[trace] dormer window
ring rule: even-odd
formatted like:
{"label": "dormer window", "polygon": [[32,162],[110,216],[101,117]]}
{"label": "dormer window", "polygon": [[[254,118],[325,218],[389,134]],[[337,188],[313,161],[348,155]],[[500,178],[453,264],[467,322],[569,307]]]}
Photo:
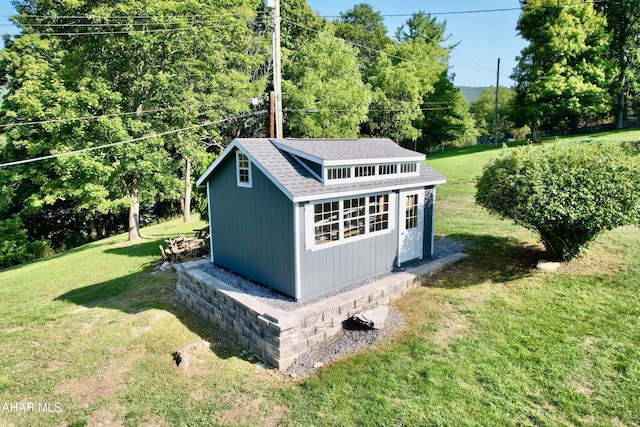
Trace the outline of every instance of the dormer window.
{"label": "dormer window", "polygon": [[397,164],[383,164],[379,165],[379,175],[392,175],[397,173]]}
{"label": "dormer window", "polygon": [[327,178],[330,180],[347,179],[351,177],[351,168],[345,167],[347,168],[329,168],[327,171]]}
{"label": "dormer window", "polygon": [[419,175],[418,162],[400,162],[396,163],[369,164],[349,166],[329,167],[325,167],[325,184],[340,184],[348,182],[353,182],[372,181],[384,179],[391,179]]}
{"label": "dormer window", "polygon": [[407,173],[412,173],[416,172],[417,168],[417,164],[414,162],[410,163],[404,163],[400,164],[400,173],[404,174]]}
{"label": "dormer window", "polygon": [[237,150],[236,155],[237,184],[240,187],[252,188],[251,171],[251,163],[248,157],[243,153]]}
{"label": "dormer window", "polygon": [[371,176],[375,175],[376,169],[376,167],[372,165],[368,165],[370,166],[359,166],[355,167],[355,177],[362,177]]}

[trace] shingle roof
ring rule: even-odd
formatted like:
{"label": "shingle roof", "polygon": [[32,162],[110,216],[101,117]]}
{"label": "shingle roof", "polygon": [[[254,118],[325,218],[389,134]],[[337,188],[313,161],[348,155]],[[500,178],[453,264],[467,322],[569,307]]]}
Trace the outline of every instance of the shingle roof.
{"label": "shingle roof", "polygon": [[[226,149],[232,151],[235,146],[245,152],[262,172],[268,177],[292,200],[296,202],[360,194],[419,186],[425,186],[441,184],[446,181],[445,177],[421,161],[418,176],[396,178],[362,182],[351,182],[343,184],[324,185],[319,181],[289,153],[277,148],[271,140],[263,138],[252,138],[250,139],[237,139]],[[218,163],[217,160],[198,181],[199,185],[208,179]],[[340,142],[346,145],[351,144],[354,140],[334,140],[335,144],[325,144],[320,150],[326,150],[329,145],[336,145]],[[399,147],[403,153],[407,151],[420,158],[421,154]],[[360,147],[365,140],[355,140]],[[221,154],[220,160],[229,152]],[[391,140],[372,140],[376,141],[390,141],[395,145]],[[276,143],[284,140],[278,139]],[[347,153],[346,149],[341,153]]]}
{"label": "shingle roof", "polygon": [[281,148],[294,154],[298,154],[310,159],[315,160],[324,165],[330,164],[332,161],[353,160],[359,161],[389,159],[410,159],[423,160],[425,155],[406,149],[389,139],[275,139],[271,141]]}

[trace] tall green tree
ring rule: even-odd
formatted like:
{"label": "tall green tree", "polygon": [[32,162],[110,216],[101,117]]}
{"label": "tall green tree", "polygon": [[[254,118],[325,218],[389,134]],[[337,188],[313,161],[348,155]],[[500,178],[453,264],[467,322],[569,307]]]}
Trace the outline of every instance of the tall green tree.
{"label": "tall green tree", "polygon": [[513,137],[512,132],[515,126],[512,108],[511,106],[515,96],[515,92],[511,89],[501,86],[498,90],[498,101],[497,118],[495,105],[496,87],[488,87],[483,89],[478,99],[474,100],[469,106],[469,110],[474,119],[481,136],[486,137],[491,137],[494,133],[495,120],[498,119],[498,135],[505,137]]}
{"label": "tall green tree", "polygon": [[569,0],[528,0],[522,4],[522,11],[517,27],[520,35],[530,43],[522,51],[512,77],[516,82],[516,103],[520,117],[531,126],[535,140],[539,126],[551,127],[555,125],[569,128],[574,132],[581,121],[598,117],[609,111],[609,100],[607,89],[611,68],[607,60],[608,38],[605,29],[606,20],[595,12],[592,1],[580,2]]}
{"label": "tall green tree", "polygon": [[363,83],[356,58],[356,49],[346,44],[343,40],[323,33],[305,44],[298,50],[288,55],[284,69],[283,90],[285,107],[292,110],[285,123],[288,135],[298,137],[335,137],[350,138],[358,136],[361,123],[366,120],[371,97],[370,89]]}
{"label": "tall green tree", "polygon": [[375,11],[369,4],[365,3],[355,5],[352,9],[340,13],[340,19],[334,22],[336,35],[354,45],[358,46],[358,57],[363,69],[367,69],[377,58],[380,52],[393,43],[393,41],[387,34],[387,29],[384,24],[384,18],[379,11]]}
{"label": "tall green tree", "polygon": [[593,4],[597,9],[602,12],[607,19],[607,31],[611,38],[609,56],[616,65],[616,71],[617,75],[611,86],[611,91],[616,101],[614,109],[614,116],[616,120],[616,128],[623,129],[630,103],[636,110],[640,111],[640,101],[638,97],[640,87],[640,67],[638,43],[640,39],[640,0],[605,0]]}
{"label": "tall green tree", "polygon": [[[89,218],[99,213],[129,210],[129,239],[139,238],[139,204],[178,199],[191,183],[183,183],[191,164],[205,151],[201,139],[218,136],[215,126],[197,126],[248,110],[248,99],[264,91],[265,80],[254,70],[264,68],[264,53],[256,56],[254,35],[250,24],[257,15],[252,1],[231,0],[224,3],[189,0],[177,2],[131,0],[125,3],[91,0],[58,3],[25,0],[15,2],[20,14],[17,21],[25,34],[10,41],[2,54],[2,73],[11,90],[3,102],[4,121],[59,120],[41,125],[15,127],[8,135],[8,150],[3,150],[3,156],[22,158],[81,149],[143,137],[145,141],[119,145],[79,155],[64,157],[30,166],[30,171],[41,170],[41,180],[43,184],[26,197],[35,206],[68,199],[76,200],[77,209]],[[59,24],[71,24],[65,31],[78,34],[70,36],[40,36],[29,33],[59,33],[58,27],[37,27],[32,24]],[[111,115],[95,120],[60,120],[99,115]],[[81,21],[66,22],[67,16],[82,16]],[[191,132],[177,133],[171,131],[188,127]],[[150,137],[165,133],[165,137]]]}
{"label": "tall green tree", "polygon": [[434,86],[434,92],[424,97],[421,116],[414,125],[421,130],[421,135],[417,145],[419,151],[426,152],[432,147],[440,145],[451,147],[475,144],[478,135],[473,118],[469,110],[469,106],[462,92],[455,87],[447,71],[443,71]]}
{"label": "tall green tree", "polygon": [[419,43],[429,47],[435,54],[436,72],[431,83],[431,89],[423,91],[421,95],[420,112],[413,121],[412,126],[418,130],[418,140],[413,144],[415,148],[426,152],[429,147],[443,144],[454,146],[474,142],[477,134],[464,97],[452,82],[453,76],[449,74],[448,65],[449,53],[456,46],[447,44],[450,36],[446,34],[446,21],[439,22],[436,17],[421,11],[412,15],[403,26],[397,29],[396,36],[399,44]]}

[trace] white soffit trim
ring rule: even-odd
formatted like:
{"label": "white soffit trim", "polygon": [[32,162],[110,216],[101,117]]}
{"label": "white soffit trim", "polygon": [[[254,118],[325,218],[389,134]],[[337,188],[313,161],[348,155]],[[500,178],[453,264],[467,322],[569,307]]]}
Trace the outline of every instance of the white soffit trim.
{"label": "white soffit trim", "polygon": [[[231,144],[224,149],[223,151],[216,159],[207,169],[196,182],[196,186],[201,186],[208,178],[213,171],[233,150],[235,148],[239,147],[239,144],[237,140],[233,140]],[[247,153],[243,150],[240,150],[245,154]]]}
{"label": "white soffit trim", "polygon": [[293,195],[261,164],[245,149],[236,138],[220,155],[198,180],[196,183],[199,187],[205,181],[206,181],[215,168],[235,149],[237,149],[247,156],[253,165],[255,165],[264,175],[268,177],[271,182],[286,196],[291,200],[294,201]]}
{"label": "white soffit trim", "polygon": [[445,178],[441,180],[409,183],[405,184],[394,184],[372,188],[362,189],[362,188],[331,193],[324,193],[312,195],[308,195],[293,197],[292,201],[296,202],[315,201],[329,199],[339,198],[357,195],[374,194],[380,192],[387,192],[406,189],[428,187],[447,183]]}

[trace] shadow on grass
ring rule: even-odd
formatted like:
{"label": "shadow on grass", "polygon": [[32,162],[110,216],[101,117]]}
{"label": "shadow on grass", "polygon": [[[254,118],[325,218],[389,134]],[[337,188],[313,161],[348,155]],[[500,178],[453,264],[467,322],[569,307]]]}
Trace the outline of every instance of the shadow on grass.
{"label": "shadow on grass", "polygon": [[[129,314],[134,314],[153,309],[162,310],[173,314],[181,324],[204,340],[209,342],[211,351],[224,360],[232,356],[241,357],[241,349],[220,331],[177,301],[175,297],[176,275],[172,272],[162,272],[152,273],[145,271],[127,275],[119,278],[72,290],[57,297],[56,300],[69,302],[89,308],[97,307],[117,310]],[[121,249],[125,252],[130,251],[135,254],[137,248],[132,246]],[[171,353],[166,356],[175,358]],[[153,241],[145,245],[153,245]],[[136,256],[127,253],[123,255]]]}
{"label": "shadow on grass", "polygon": [[161,257],[159,246],[165,246],[165,238],[154,239],[146,238],[129,246],[125,246],[105,249],[104,253],[120,255],[130,257],[143,257],[154,256]]}
{"label": "shadow on grass", "polygon": [[528,243],[513,237],[502,237],[490,235],[481,235],[469,233],[460,233],[447,236],[451,238],[472,243],[464,250],[470,257],[465,261],[462,268],[455,271],[449,269],[444,275],[457,276],[453,280],[435,281],[426,281],[427,286],[462,287],[472,286],[486,281],[499,282],[507,282],[530,276],[534,271],[537,262],[545,257],[545,252],[541,245]]}

